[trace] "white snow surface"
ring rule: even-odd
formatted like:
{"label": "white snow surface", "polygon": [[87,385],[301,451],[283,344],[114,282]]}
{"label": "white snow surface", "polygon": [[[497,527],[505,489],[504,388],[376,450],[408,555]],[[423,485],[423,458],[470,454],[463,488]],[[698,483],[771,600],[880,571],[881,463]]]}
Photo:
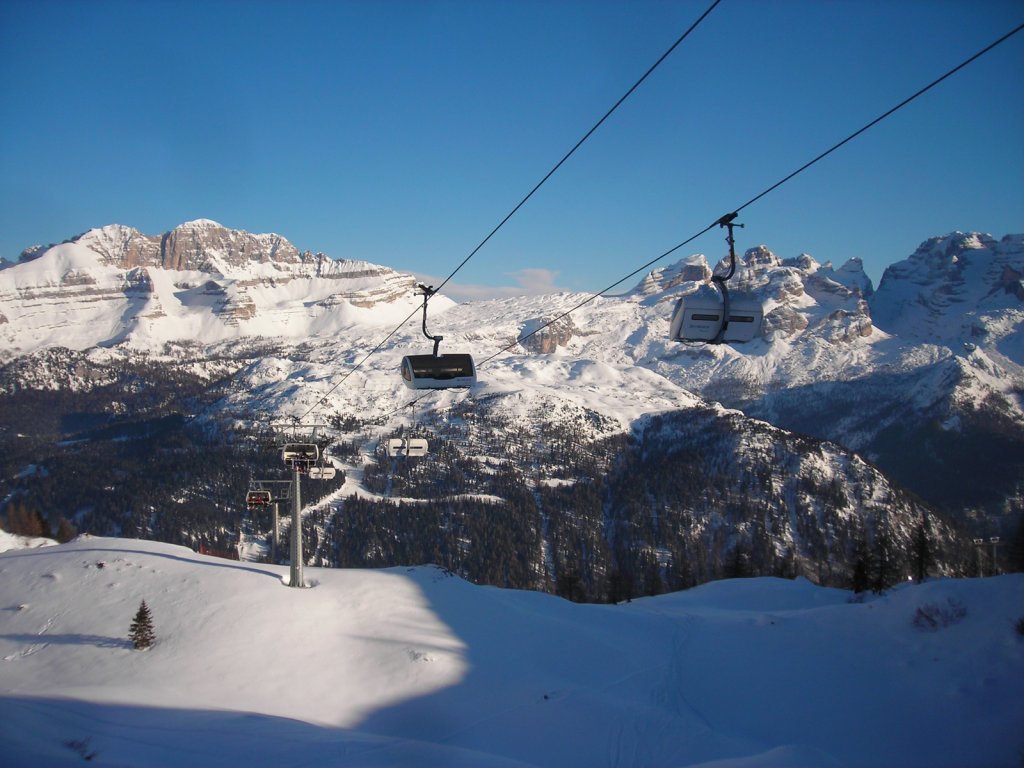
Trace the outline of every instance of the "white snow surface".
{"label": "white snow surface", "polygon": [[5,552],[11,550],[52,546],[58,544],[55,540],[43,537],[30,537],[13,534],[0,530],[0,552]]}
{"label": "white snow surface", "polygon": [[[677,299],[702,289],[712,270],[707,257],[698,253],[650,272],[628,293],[589,300],[588,294],[561,293],[456,304],[443,294],[430,299],[429,330],[444,337],[440,353],[467,352],[477,361],[480,382],[471,396],[557,391],[559,399],[612,416],[625,428],[640,414],[682,408],[701,397],[737,405],[763,400],[763,418],[794,389],[817,387],[817,397],[830,383],[916,376],[919,380],[907,407],[923,414],[949,399],[968,406],[992,400],[1010,417],[1024,423],[1024,247],[1024,235],[1008,235],[998,241],[987,235],[954,233],[926,241],[910,258],[891,267],[874,295],[858,258],[835,268],[806,254],[783,260],[763,245],[745,251],[731,285],[756,296],[766,310],[765,336],[744,345],[683,344],[668,338],[669,319]],[[429,353],[432,343],[423,337],[414,277],[368,262],[323,259],[274,261],[265,258],[275,245],[293,247],[277,235],[250,235],[202,219],[174,229],[180,238],[207,231],[217,236],[193,262],[210,270],[113,267],[128,242],[147,236],[117,224],[95,230],[0,272],[0,363],[55,346],[131,357],[135,352],[180,362],[200,355],[215,359],[266,343],[279,346],[284,362],[238,369],[235,380],[248,391],[246,406],[283,416],[300,416],[320,402],[340,413],[387,414],[409,399],[396,374],[402,355]],[[872,433],[855,413],[831,435],[855,450],[868,443]],[[262,255],[258,258],[224,257],[225,244],[246,241]],[[872,416],[875,432],[904,411],[883,406]],[[516,341],[571,309],[571,314],[526,343]],[[446,396],[425,400],[426,409]]]}
{"label": "white snow surface", "polygon": [[[3,766],[99,766],[296,766],[501,766],[628,766],[781,768],[785,766],[1012,766],[1024,747],[1024,640],[1014,627],[1024,613],[1024,574],[903,586],[857,603],[846,592],[772,578],[726,581],[620,605],[576,605],[542,593],[474,586],[431,565],[366,571],[306,568],[307,589],[287,589],[287,567],[220,560],[158,542],[82,537],[66,545],[0,553],[0,738]],[[147,651],[134,651],[127,642],[128,627],[142,599],[151,607],[157,643]],[[913,624],[918,609],[949,619],[928,631]]]}

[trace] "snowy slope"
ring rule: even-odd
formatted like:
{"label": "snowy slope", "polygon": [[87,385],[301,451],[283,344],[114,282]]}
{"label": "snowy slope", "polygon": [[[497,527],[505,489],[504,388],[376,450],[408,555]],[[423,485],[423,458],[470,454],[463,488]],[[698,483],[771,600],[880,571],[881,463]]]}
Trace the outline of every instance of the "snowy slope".
{"label": "snowy slope", "polygon": [[[907,585],[882,597],[851,604],[848,593],[773,578],[729,581],[616,606],[572,604],[544,594],[473,586],[432,566],[375,571],[307,569],[308,590],[285,588],[286,567],[215,560],[170,545],[130,540],[82,538],[63,546],[0,553],[0,729],[4,766],[78,766],[86,756],[96,766],[558,766],[951,766],[1014,765],[1024,744],[1018,727],[1024,719],[1024,639],[1013,628],[1024,607],[1024,575]],[[127,647],[127,628],[142,598],[151,606],[158,642],[145,653]],[[914,627],[919,608],[939,620],[936,627]]]}
{"label": "snowy slope", "polygon": [[55,540],[42,537],[29,537],[12,534],[0,529],[0,552],[5,552],[10,550],[25,549],[30,549],[42,547],[53,546],[57,544]]}
{"label": "snowy slope", "polygon": [[[14,357],[57,345],[76,350],[120,345],[131,351],[160,351],[167,342],[187,340],[205,345],[248,337],[278,337],[303,340],[314,334],[330,335],[357,325],[370,329],[399,322],[415,310],[414,278],[367,262],[350,260],[334,261],[322,255],[301,254],[281,236],[251,234],[226,228],[208,219],[185,223],[160,239],[117,224],[92,230],[73,240],[22,256],[22,261],[0,272],[0,357]],[[439,313],[454,303],[440,296],[433,308]]]}
{"label": "snowy slope", "polygon": [[[626,294],[587,301],[589,295],[564,293],[457,304],[441,294],[430,300],[430,333],[444,335],[441,352],[469,352],[478,363],[480,383],[469,392],[429,395],[418,406],[424,413],[463,399],[497,395],[570,402],[613,420],[625,431],[643,414],[686,408],[701,400],[721,403],[786,429],[839,443],[862,454],[933,504],[953,513],[1002,515],[1024,498],[1020,447],[1024,430],[1024,236],[953,233],[926,241],[910,258],[891,267],[876,292],[857,258],[838,267],[805,254],[783,259],[763,245],[745,250],[730,289],[755,295],[766,311],[764,336],[744,345],[685,344],[667,338],[674,302],[706,287],[714,261],[698,253],[654,270]],[[401,356],[431,351],[421,331],[414,277],[381,266],[302,253],[279,235],[251,235],[200,219],[155,237],[116,224],[90,231],[67,243],[26,253],[21,262],[0,271],[0,361],[12,361],[0,379],[0,389],[86,387],[97,384],[75,381],[55,347],[85,352],[91,361],[113,369],[139,361],[200,368],[207,380],[235,372],[223,404],[242,421],[329,414],[386,420],[391,430],[416,415],[397,411],[411,398],[397,374]],[[931,476],[952,478],[962,472],[971,482],[932,493]],[[910,439],[920,450],[906,451]]]}
{"label": "snowy slope", "polygon": [[[747,345],[685,345],[666,338],[674,301],[702,289],[713,271],[700,253],[651,272],[625,295],[594,300],[520,345],[515,342],[588,297],[581,293],[474,302],[458,306],[442,294],[431,300],[431,332],[445,335],[442,351],[469,351],[482,360],[510,345],[509,355],[541,356],[557,352],[619,368],[641,366],[704,398],[742,407],[777,392],[825,382],[860,380],[881,373],[917,371],[931,365],[960,366],[963,393],[983,398],[993,389],[1022,421],[1024,405],[1014,393],[1024,385],[1024,283],[1024,235],[1008,235],[999,242],[987,235],[955,233],[926,241],[911,258],[890,267],[876,293],[857,258],[837,268],[805,255],[783,260],[762,244],[743,253],[730,289],[755,295],[766,311],[765,336]],[[69,242],[23,256],[23,261],[0,272],[0,357],[12,358],[57,345],[80,351],[102,345],[160,352],[168,342],[230,345],[241,339],[268,338],[289,344],[342,342],[337,350],[370,349],[402,319],[418,320],[414,278],[377,265],[301,253],[279,235],[254,235],[200,220],[183,224],[160,238],[118,225],[94,229]],[[389,349],[419,352],[429,347],[416,322],[408,322]],[[949,392],[921,393],[930,404]]]}

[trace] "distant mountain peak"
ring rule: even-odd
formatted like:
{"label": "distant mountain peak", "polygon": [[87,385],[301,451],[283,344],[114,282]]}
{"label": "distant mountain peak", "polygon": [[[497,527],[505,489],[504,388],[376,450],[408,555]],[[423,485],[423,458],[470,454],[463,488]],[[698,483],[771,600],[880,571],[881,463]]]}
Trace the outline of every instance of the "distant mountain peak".
{"label": "distant mountain peak", "polygon": [[180,224],[178,228],[225,228],[223,225],[216,221],[206,218],[201,218],[189,221]]}
{"label": "distant mountain peak", "polygon": [[406,314],[415,303],[413,276],[357,259],[336,261],[321,253],[301,252],[280,234],[256,234],[228,228],[210,219],[195,219],[157,236],[119,223],[93,228],[59,245],[26,249],[18,263],[3,269],[0,284],[0,306],[11,310],[0,313],[0,352],[16,354],[57,344],[77,349],[126,343],[152,348],[180,338],[209,343],[245,336],[308,336],[318,332],[333,332],[359,322],[375,325]]}
{"label": "distant mountain peak", "polygon": [[1024,288],[1017,287],[1014,275],[1024,274],[1024,235],[1009,235],[998,241],[989,234],[957,232],[925,240],[910,257],[887,268],[871,302],[871,310],[878,326],[889,332],[910,338],[926,339],[936,343],[988,333],[979,323],[991,330],[998,324],[983,320],[995,312],[1020,311]]}
{"label": "distant mountain peak", "polygon": [[739,259],[741,265],[749,269],[758,270],[762,270],[780,266],[782,265],[782,260],[771,251],[767,246],[763,244],[746,250],[741,259]]}

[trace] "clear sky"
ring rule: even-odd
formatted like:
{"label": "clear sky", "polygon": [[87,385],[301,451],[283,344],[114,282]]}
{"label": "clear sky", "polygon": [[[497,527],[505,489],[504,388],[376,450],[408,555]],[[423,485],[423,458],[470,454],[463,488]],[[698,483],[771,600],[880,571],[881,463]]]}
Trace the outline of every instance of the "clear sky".
{"label": "clear sky", "polygon": [[[0,256],[12,261],[28,245],[61,241],[93,227],[119,222],[156,235],[190,219],[211,218],[233,228],[282,234],[300,248],[380,263],[421,276],[446,277],[705,9],[712,0],[610,2],[606,0],[485,0],[342,2],[0,0]],[[459,273],[449,296],[529,290],[599,290],[699,231],[1024,21],[1022,0],[723,0],[699,27]],[[823,262],[860,256],[876,285],[886,265],[906,257],[926,238],[961,229],[1004,235],[1024,232],[1024,31],[746,210],[737,248],[765,244],[784,258],[806,252]],[[661,263],[699,252],[716,259],[726,252],[720,231],[715,229]]]}

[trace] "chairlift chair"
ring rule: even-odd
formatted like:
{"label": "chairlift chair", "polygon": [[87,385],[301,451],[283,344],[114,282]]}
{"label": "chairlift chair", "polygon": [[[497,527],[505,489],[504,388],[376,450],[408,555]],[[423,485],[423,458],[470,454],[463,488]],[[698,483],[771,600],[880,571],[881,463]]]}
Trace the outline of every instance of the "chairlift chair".
{"label": "chairlift chair", "polygon": [[272,497],[270,491],[264,490],[250,490],[246,496],[246,502],[248,510],[253,510],[268,506],[272,503]]}
{"label": "chairlift chair", "polygon": [[422,457],[427,455],[428,451],[428,441],[424,438],[391,438],[387,441],[386,450],[388,457]]}
{"label": "chairlift chair", "polygon": [[730,295],[728,315],[723,327],[724,303],[720,298],[696,294],[678,299],[669,327],[672,340],[714,342],[721,331],[721,342],[749,342],[758,335],[763,319],[763,308],[758,301]]}
{"label": "chairlift chair", "polygon": [[410,389],[430,389],[467,388],[476,383],[476,369],[471,355],[459,353],[443,355],[410,355],[403,358],[401,366],[401,374],[404,382]]}
{"label": "chairlift chair", "polygon": [[301,472],[308,471],[311,466],[316,463],[319,457],[319,449],[316,444],[306,443],[291,443],[283,445],[282,454],[282,459],[285,465],[290,468],[296,469]]}
{"label": "chairlift chair", "polygon": [[439,354],[439,344],[443,340],[443,336],[433,336],[428,333],[426,323],[428,299],[435,293],[434,287],[418,284],[418,292],[424,295],[422,329],[424,336],[434,342],[432,354],[404,356],[400,370],[404,382],[410,389],[433,389],[466,388],[476,383],[476,369],[472,356],[465,353],[443,355]]}

